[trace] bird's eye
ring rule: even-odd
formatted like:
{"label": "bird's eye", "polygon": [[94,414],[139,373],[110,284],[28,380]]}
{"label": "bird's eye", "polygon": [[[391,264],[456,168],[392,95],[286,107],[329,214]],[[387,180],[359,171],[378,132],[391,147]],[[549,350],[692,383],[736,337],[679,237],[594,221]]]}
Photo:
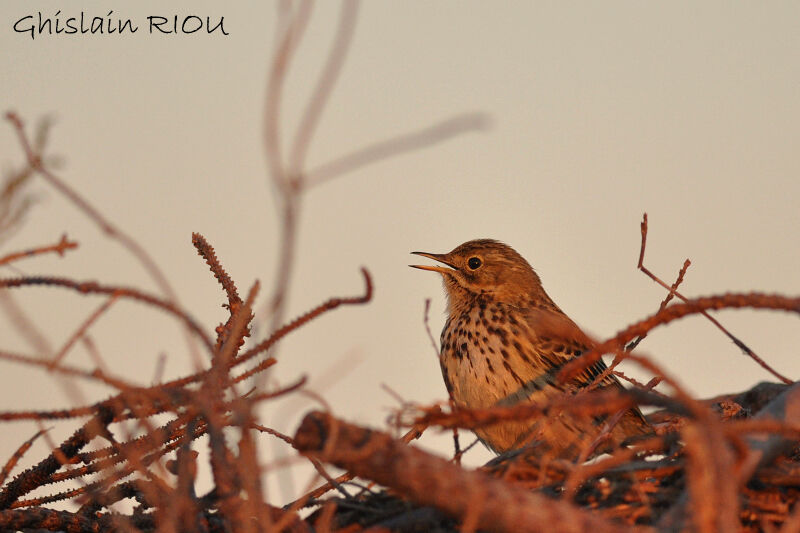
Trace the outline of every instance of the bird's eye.
{"label": "bird's eye", "polygon": [[468,266],[471,270],[475,270],[479,268],[482,264],[482,262],[480,258],[476,257],[473,257],[468,260],[467,264]]}

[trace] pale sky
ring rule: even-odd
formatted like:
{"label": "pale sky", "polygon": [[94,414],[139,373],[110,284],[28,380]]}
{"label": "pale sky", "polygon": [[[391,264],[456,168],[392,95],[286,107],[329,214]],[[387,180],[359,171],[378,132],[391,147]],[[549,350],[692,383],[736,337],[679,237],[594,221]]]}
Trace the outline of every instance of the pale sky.
{"label": "pale sky", "polygon": [[[308,325],[281,344],[274,378],[286,384],[304,373],[340,417],[381,427],[398,402],[380,386],[385,384],[408,401],[431,404],[447,397],[422,320],[425,298],[432,298],[430,324],[437,338],[444,321],[444,292],[436,275],[407,268],[413,250],[444,252],[469,239],[490,236],[514,246],[535,267],[551,297],[588,332],[602,339],[655,311],[665,292],[637,270],[642,212],[651,218],[646,265],[670,284],[687,256],[692,262],[681,290],[688,296],[750,290],[800,294],[800,209],[800,98],[800,4],[793,2],[745,3],[716,2],[588,2],[374,1],[361,4],[351,50],[309,152],[310,168],[368,144],[422,128],[462,113],[484,112],[492,125],[422,150],[371,165],[310,190],[305,197],[288,314],[295,316],[328,298],[361,293],[361,265],[373,273],[376,297],[366,308],[342,308]],[[5,0],[0,5],[0,99],[3,111],[16,110],[30,125],[48,113],[56,118],[48,150],[63,160],[57,173],[121,228],[135,237],[164,269],[183,304],[211,331],[224,316],[223,294],[190,243],[193,230],[205,234],[242,292],[261,279],[263,304],[274,280],[278,251],[278,221],[264,157],[262,127],[267,70],[276,39],[276,3],[191,1],[118,3],[82,0],[68,2]],[[54,242],[65,232],[82,246],[63,258],[47,256],[20,261],[0,275],[56,275],[157,289],[130,254],[110,240],[53,189],[39,179],[32,187],[39,200],[21,230],[1,243],[1,254]],[[655,331],[640,347],[700,397],[742,390],[770,377],[705,320],[694,317]],[[90,332],[108,364],[120,374],[149,384],[160,353],[167,354],[167,376],[176,376],[191,368],[182,334],[171,318],[135,303],[119,303]],[[284,90],[283,131],[288,146],[333,36],[340,4],[328,1],[316,6]],[[798,318],[774,312],[718,313],[718,318],[762,357],[790,378],[800,374]],[[55,289],[24,289],[14,293],[57,349],[102,301]],[[41,372],[1,362],[0,410],[55,408],[71,403],[55,381]],[[14,23],[23,18],[105,17],[113,8],[112,19],[129,18],[140,27],[137,33],[56,35],[14,32]],[[147,16],[223,18],[227,33],[149,34]],[[313,401],[295,399],[266,407],[264,422],[290,434]],[[24,161],[12,128],[0,124],[0,165],[15,169]],[[31,425],[4,426],[0,456],[5,457],[36,430]],[[2,318],[0,324],[1,349],[36,354]],[[449,454],[449,436],[425,435],[420,445]],[[110,390],[80,383],[86,403],[104,399]],[[68,356],[69,363],[90,367],[88,356],[78,348]],[[476,465],[490,456],[481,449],[466,460]],[[646,379],[632,364],[623,370]],[[56,424],[66,434],[75,426]]]}

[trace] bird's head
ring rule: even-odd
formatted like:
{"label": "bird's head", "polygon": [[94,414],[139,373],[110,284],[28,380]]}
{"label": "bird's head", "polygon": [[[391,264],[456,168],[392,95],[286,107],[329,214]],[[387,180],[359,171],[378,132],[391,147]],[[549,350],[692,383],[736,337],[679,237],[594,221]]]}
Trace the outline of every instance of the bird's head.
{"label": "bird's head", "polygon": [[414,268],[441,273],[451,306],[458,307],[461,302],[473,298],[477,295],[484,295],[494,300],[514,305],[518,302],[547,298],[542,289],[540,279],[528,262],[511,247],[501,242],[489,239],[467,241],[446,254],[438,254],[422,252],[411,253],[432,259],[444,265],[408,265]]}

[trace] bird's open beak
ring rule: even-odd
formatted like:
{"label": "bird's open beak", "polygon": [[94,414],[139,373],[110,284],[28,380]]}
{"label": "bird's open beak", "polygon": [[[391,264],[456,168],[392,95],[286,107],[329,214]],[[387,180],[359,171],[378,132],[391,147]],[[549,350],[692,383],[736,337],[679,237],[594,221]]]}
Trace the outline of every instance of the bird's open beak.
{"label": "bird's open beak", "polygon": [[455,266],[446,260],[446,254],[436,254],[416,251],[418,252],[410,252],[413,254],[432,259],[448,266],[446,267],[442,266],[424,265],[409,265],[410,267],[425,270],[437,272],[444,274],[449,274],[456,270]]}

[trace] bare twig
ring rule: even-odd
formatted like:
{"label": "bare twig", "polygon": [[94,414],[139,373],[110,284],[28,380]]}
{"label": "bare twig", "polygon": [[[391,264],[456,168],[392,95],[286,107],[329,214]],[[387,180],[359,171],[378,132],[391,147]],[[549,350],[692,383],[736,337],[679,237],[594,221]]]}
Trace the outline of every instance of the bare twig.
{"label": "bare twig", "polygon": [[[28,365],[41,367],[50,371],[59,373],[64,375],[84,378],[101,382],[118,389],[125,389],[134,386],[118,377],[111,376],[106,374],[99,369],[91,371],[84,370],[59,363],[60,364],[53,365],[52,361],[39,357],[22,355],[0,350],[0,359],[6,360]],[[4,414],[0,411],[0,420],[4,419]]]}
{"label": "bare twig", "polygon": [[8,254],[0,259],[0,265],[5,265],[23,258],[27,258],[46,253],[54,252],[63,257],[64,253],[68,250],[78,248],[78,242],[68,240],[66,234],[64,234],[56,245],[50,245],[34,248],[20,252]]}
{"label": "bare twig", "polygon": [[[315,308],[278,329],[268,338],[239,356],[232,363],[238,365],[245,362],[255,356],[270,349],[274,344],[289,333],[321,315],[342,305],[359,305],[371,301],[373,288],[370,275],[366,268],[362,268],[361,271],[365,281],[365,295],[354,297],[332,298]],[[266,364],[272,365],[269,358],[252,369],[237,377],[234,381],[239,382],[262,370]]]}
{"label": "bare twig", "polygon": [[612,338],[596,346],[571,361],[562,368],[558,375],[560,381],[565,382],[577,373],[599,360],[603,354],[619,350],[635,338],[650,331],[656,327],[664,325],[683,317],[709,310],[750,308],[757,309],[783,310],[800,314],[800,298],[792,298],[781,295],[757,293],[730,293],[721,295],[688,299],[683,303],[674,304],[665,308],[646,318],[627,327]]}
{"label": "bare twig", "polygon": [[283,320],[283,310],[287,294],[294,254],[299,196],[300,191],[296,189],[297,182],[288,175],[283,159],[280,133],[280,112],[282,100],[282,93],[288,69],[296,47],[306,28],[312,4],[308,1],[303,1],[293,17],[284,10],[281,17],[282,27],[282,35],[273,56],[269,73],[265,104],[264,125],[264,144],[270,176],[279,193],[277,198],[281,211],[281,241],[277,275],[269,310],[272,315],[269,331],[273,332]]}
{"label": "bare twig", "polygon": [[[26,134],[22,119],[15,112],[10,111],[5,114],[14,127],[28,162],[29,167],[43,178],[75,205],[109,237],[116,240],[136,258],[155,282],[169,303],[177,307],[179,304],[177,296],[166,277],[158,265],[140,244],[132,237],[118,228],[69,185],[44,166],[41,154],[36,151],[35,145],[31,143]],[[193,344],[187,334],[187,343],[196,368],[201,368],[201,362]]]}
{"label": "bare twig", "polygon": [[20,278],[0,279],[0,288],[13,288],[25,286],[34,286],[38,285],[68,288],[82,294],[105,294],[111,296],[131,299],[143,302],[163,310],[173,315],[186,325],[203,343],[209,351],[213,353],[213,345],[205,332],[189,314],[173,302],[156,297],[135,289],[102,285],[96,282],[79,282],[64,278],[40,277],[24,277]]}
{"label": "bare twig", "polygon": [[7,112],[6,117],[13,125],[17,133],[19,140],[30,166],[34,170],[82,211],[110,237],[118,241],[137,258],[168,299],[177,305],[176,295],[159,267],[139,244],[131,237],[120,230],[87,201],[58,177],[43,166],[41,154],[36,153],[24,130],[23,120],[15,112]]}
{"label": "bare twig", "polygon": [[430,298],[426,298],[425,303],[423,321],[426,332],[432,347],[437,358],[439,357],[439,349],[430,328],[429,319],[429,313],[431,301]]}
{"label": "bare twig", "polygon": [[[647,214],[644,212],[641,228],[642,237],[638,264],[638,268],[650,278],[670,292],[659,310],[663,309],[669,301],[673,294],[686,303],[689,300],[676,290],[683,278],[685,272],[689,265],[689,260],[687,259],[674,285],[670,287],[643,265],[645,251],[648,226]],[[788,384],[793,382],[792,380],[779,373],[768,364],[743,342],[731,333],[717,320],[713,317],[705,310],[697,311],[709,320],[733,342],[738,347],[742,350],[744,354],[750,357],[763,368],[778,379]],[[638,339],[634,344],[634,346],[642,339]]]}
{"label": "bare twig", "polygon": [[298,181],[294,187],[301,190],[306,156],[321,116],[343,67],[354,34],[356,18],[359,4],[358,0],[344,0],[342,4],[339,23],[334,39],[324,66],[298,127],[288,160],[289,177]]}
{"label": "bare twig", "polygon": [[360,149],[323,164],[309,171],[307,175],[307,186],[315,186],[368,165],[407,153],[429,147],[452,138],[471,131],[483,131],[487,129],[490,123],[487,114],[474,112],[460,114],[419,130],[402,135],[392,137]]}
{"label": "bare twig", "polygon": [[76,342],[85,336],[87,331],[100,317],[103,314],[118,300],[119,296],[112,295],[92,313],[70,337],[50,362],[50,369],[54,368],[59,365],[61,361]]}

